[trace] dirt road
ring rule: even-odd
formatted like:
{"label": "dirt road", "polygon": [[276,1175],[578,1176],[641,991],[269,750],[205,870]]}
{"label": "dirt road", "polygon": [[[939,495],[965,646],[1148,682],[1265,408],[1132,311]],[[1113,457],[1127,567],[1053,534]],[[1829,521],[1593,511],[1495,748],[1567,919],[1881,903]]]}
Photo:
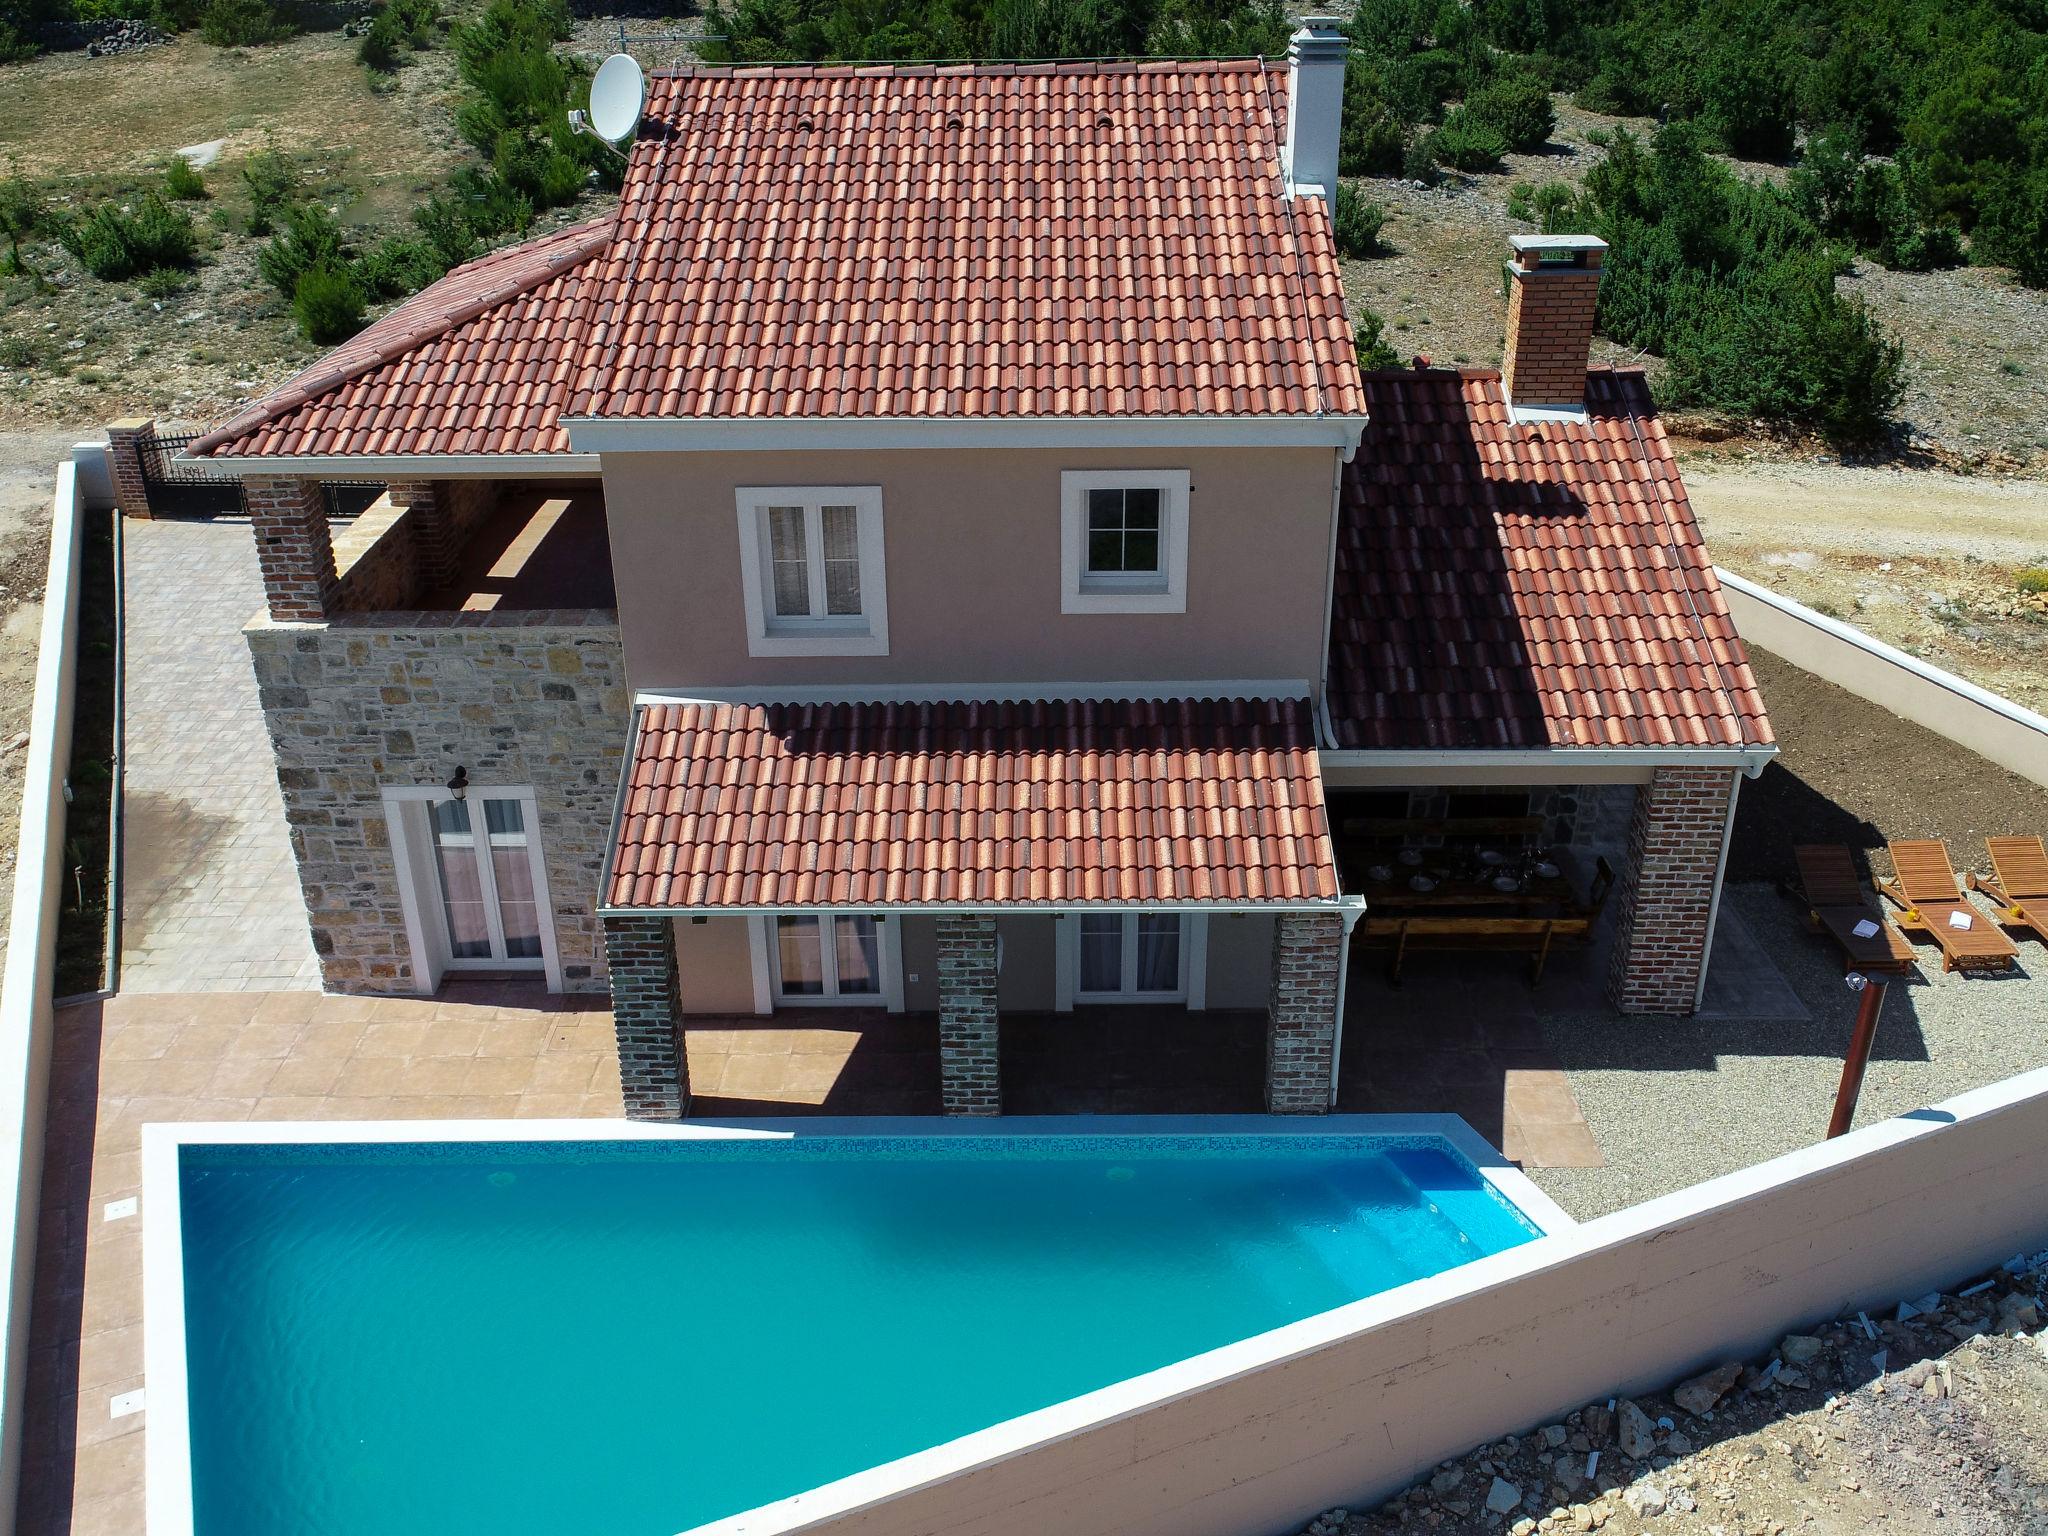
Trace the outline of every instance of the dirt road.
{"label": "dirt road", "polygon": [[1815,464],[1720,461],[1699,454],[1684,461],[1685,480],[1717,563],[1855,625],[1884,640],[2036,709],[2048,708],[2048,595],[2022,591],[2026,571],[2048,572],[2048,482]]}

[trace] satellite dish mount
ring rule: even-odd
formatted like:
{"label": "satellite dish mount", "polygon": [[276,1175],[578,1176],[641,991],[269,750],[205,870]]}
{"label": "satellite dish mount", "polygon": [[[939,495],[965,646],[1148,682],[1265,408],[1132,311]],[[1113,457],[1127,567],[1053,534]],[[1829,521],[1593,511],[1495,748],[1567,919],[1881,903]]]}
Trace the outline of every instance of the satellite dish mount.
{"label": "satellite dish mount", "polygon": [[637,61],[627,54],[613,54],[602,63],[591,83],[589,112],[572,110],[568,116],[573,131],[598,137],[623,156],[637,132],[646,104],[646,79]]}

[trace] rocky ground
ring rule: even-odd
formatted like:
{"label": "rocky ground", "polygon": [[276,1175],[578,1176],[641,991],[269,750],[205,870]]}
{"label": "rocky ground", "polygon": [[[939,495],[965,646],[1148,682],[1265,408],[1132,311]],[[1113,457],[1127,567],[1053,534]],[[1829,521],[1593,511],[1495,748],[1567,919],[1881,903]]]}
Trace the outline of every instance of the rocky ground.
{"label": "rocky ground", "polygon": [[2032,1536],[2048,1531],[2048,1329],[2042,1328],[2048,1250],[1946,1293],[1904,1301],[1883,1316],[1855,1313],[1786,1339],[1763,1361],[1727,1361],[1660,1394],[1603,1400],[1443,1463],[1426,1478],[1371,1512],[1332,1510],[1308,1527],[1306,1536],[1381,1536],[1418,1531],[1483,1536],[1600,1531],[1609,1536],[1857,1536],[1874,1531],[1927,1536]]}

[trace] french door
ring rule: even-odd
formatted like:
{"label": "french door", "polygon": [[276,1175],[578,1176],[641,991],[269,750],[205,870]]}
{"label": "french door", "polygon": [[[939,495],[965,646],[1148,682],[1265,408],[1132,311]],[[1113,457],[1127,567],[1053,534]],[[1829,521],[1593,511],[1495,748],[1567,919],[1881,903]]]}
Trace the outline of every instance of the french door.
{"label": "french door", "polygon": [[1186,958],[1182,915],[1175,913],[1082,913],[1078,919],[1078,951],[1075,990],[1076,1000],[1096,1002],[1133,1001],[1179,1001],[1187,998]]}
{"label": "french door", "polygon": [[524,803],[518,798],[474,795],[467,799],[438,801],[430,807],[429,820],[440,910],[445,929],[449,968],[537,969],[543,966],[541,919],[535,880],[537,850],[532,841]]}
{"label": "french door", "polygon": [[883,969],[885,962],[881,926],[873,916],[835,914],[777,916],[773,922],[776,992],[778,1002],[881,1002],[884,991]]}

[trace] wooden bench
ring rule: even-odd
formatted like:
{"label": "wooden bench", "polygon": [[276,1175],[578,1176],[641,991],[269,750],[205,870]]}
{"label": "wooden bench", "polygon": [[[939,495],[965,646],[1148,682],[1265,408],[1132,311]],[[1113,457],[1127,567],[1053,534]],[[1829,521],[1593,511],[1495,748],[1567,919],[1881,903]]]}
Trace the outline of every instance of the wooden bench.
{"label": "wooden bench", "polygon": [[1499,950],[1530,953],[1532,962],[1529,982],[1532,987],[1541,982],[1553,946],[1588,943],[1616,876],[1605,858],[1598,859],[1591,897],[1584,905],[1554,916],[1519,916],[1484,914],[1376,914],[1369,910],[1355,932],[1369,945],[1391,946],[1388,980],[1398,986],[1405,957],[1410,949],[1463,950]]}

